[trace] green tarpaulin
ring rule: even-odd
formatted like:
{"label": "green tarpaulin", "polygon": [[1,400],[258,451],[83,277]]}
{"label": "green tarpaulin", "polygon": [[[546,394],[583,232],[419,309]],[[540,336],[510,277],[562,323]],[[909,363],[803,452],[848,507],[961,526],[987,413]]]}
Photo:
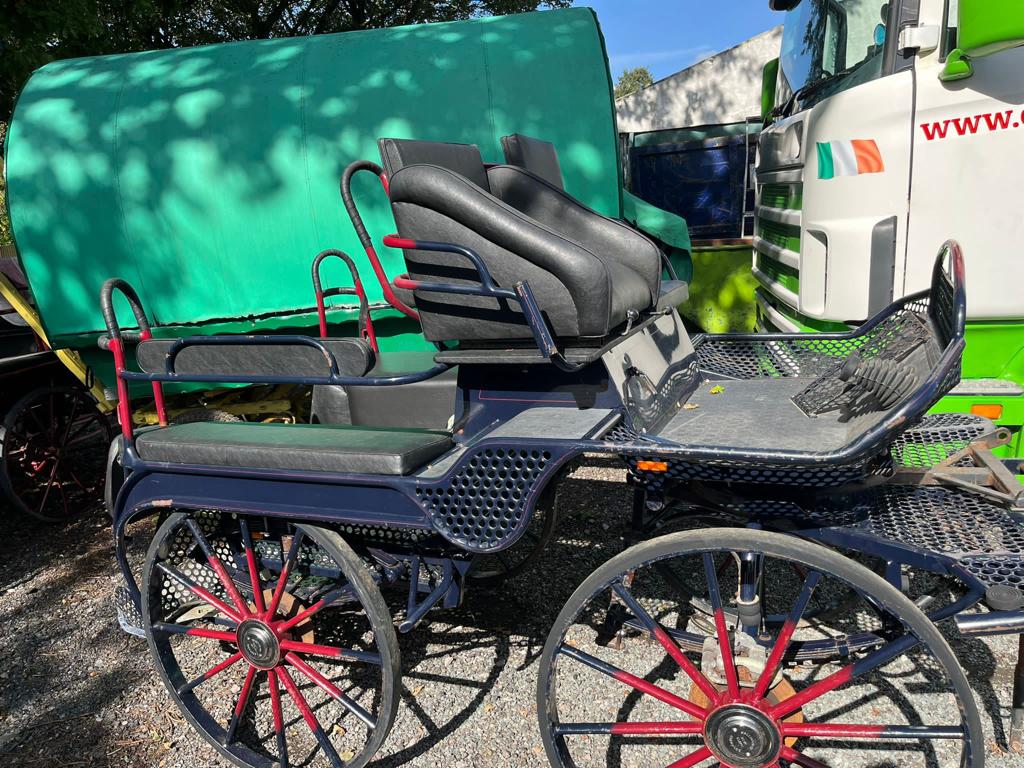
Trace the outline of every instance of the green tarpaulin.
{"label": "green tarpaulin", "polygon": [[[17,246],[48,333],[56,343],[80,344],[103,327],[96,300],[103,280],[116,275],[131,281],[160,325],[231,322],[231,328],[287,323],[287,316],[314,305],[308,266],[321,248],[338,247],[366,262],[338,196],[338,181],[345,164],[360,158],[378,159],[376,139],[387,136],[476,143],[489,163],[502,160],[499,137],[516,131],[550,140],[557,146],[568,190],[602,214],[622,215],[613,98],[602,37],[594,12],[580,8],[453,23],[62,61],[44,67],[30,79],[16,106],[6,150],[9,202]],[[376,180],[364,173],[355,190],[369,228],[378,239],[394,228],[389,209]],[[390,275],[404,271],[400,253],[381,248]],[[342,272],[332,263],[327,282],[343,282]]]}

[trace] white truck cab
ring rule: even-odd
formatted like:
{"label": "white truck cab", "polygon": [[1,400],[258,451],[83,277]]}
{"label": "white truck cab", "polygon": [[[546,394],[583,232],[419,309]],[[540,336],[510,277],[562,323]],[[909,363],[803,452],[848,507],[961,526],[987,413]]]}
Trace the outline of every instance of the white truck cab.
{"label": "white truck cab", "polygon": [[963,380],[955,396],[940,403],[940,409],[978,412],[1016,428],[1024,424],[1024,219],[1018,190],[1024,179],[1024,46],[1024,2],[1009,0],[772,0],[772,6],[786,11],[771,122],[761,135],[756,171],[758,198],[754,251],[758,322],[761,330],[834,330],[861,322],[899,296],[928,287],[934,256],[946,238],[960,241],[966,258],[969,323]]}

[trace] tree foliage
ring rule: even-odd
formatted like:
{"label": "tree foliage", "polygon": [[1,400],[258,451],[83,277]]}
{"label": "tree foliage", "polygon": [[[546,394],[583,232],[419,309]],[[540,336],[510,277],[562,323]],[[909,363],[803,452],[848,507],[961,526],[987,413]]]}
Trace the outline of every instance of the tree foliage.
{"label": "tree foliage", "polygon": [[0,123],[8,120],[17,94],[33,70],[54,59],[252,39],[296,36],[428,22],[459,20],[484,15],[524,12],[543,7],[567,7],[573,0],[59,0],[4,0],[0,15]]}
{"label": "tree foliage", "polygon": [[649,70],[645,66],[635,67],[636,68],[625,69],[619,77],[614,90],[615,98],[621,98],[653,84],[654,80]]}

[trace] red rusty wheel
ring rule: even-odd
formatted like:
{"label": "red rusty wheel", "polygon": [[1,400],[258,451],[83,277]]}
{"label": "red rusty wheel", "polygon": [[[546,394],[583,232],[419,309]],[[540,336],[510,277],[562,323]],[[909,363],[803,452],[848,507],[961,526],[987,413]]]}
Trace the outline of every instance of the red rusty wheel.
{"label": "red rusty wheel", "polygon": [[4,418],[0,443],[3,453],[0,490],[15,510],[45,522],[61,522],[98,503],[102,496],[107,450],[112,438],[111,422],[97,408],[95,401],[82,390],[69,387],[46,387],[31,392],[15,402]]}

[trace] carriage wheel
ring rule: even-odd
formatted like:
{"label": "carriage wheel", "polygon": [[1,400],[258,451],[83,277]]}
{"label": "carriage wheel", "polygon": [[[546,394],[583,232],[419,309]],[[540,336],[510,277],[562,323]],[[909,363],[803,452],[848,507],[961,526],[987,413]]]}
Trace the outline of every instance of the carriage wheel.
{"label": "carriage wheel", "polygon": [[0,440],[3,452],[0,491],[17,511],[46,522],[64,521],[100,500],[105,474],[104,462],[112,436],[110,422],[97,408],[95,402],[83,391],[69,387],[45,387],[29,393],[14,403],[4,418]]}
{"label": "carriage wheel", "polygon": [[148,551],[143,587],[143,614],[150,651],[167,689],[186,718],[221,753],[239,766],[322,766],[360,768],[371,759],[385,739],[396,714],[399,677],[399,650],[390,614],[368,568],[339,535],[326,529],[206,512],[172,514],[160,527]]}
{"label": "carriage wheel", "polygon": [[[881,750],[899,750],[899,765],[936,764],[981,768],[985,758],[979,714],[964,672],[936,626],[905,596],[867,568],[821,546],[781,534],[736,528],[675,533],[632,547],[597,570],[574,593],[559,616],[542,653],[538,685],[538,710],[542,737],[551,765],[561,768],[591,765],[692,767],[717,764],[739,768],[822,767],[877,764]],[[714,609],[714,627],[694,643],[693,607],[658,570],[667,563],[689,575],[690,591],[701,590]],[[831,627],[803,625],[800,618],[819,601],[852,589],[862,596],[862,604]],[[597,642],[612,613],[629,631],[618,652]],[[806,649],[838,643],[841,652],[820,663],[807,663]],[[764,604],[739,606],[736,597],[764,580]],[[868,628],[875,640],[869,647],[849,648],[854,632]],[[912,707],[892,682],[898,679],[919,698]],[[746,617],[739,627],[726,625],[727,609]],[[763,617],[782,612],[789,616],[781,625],[767,623]]]}

